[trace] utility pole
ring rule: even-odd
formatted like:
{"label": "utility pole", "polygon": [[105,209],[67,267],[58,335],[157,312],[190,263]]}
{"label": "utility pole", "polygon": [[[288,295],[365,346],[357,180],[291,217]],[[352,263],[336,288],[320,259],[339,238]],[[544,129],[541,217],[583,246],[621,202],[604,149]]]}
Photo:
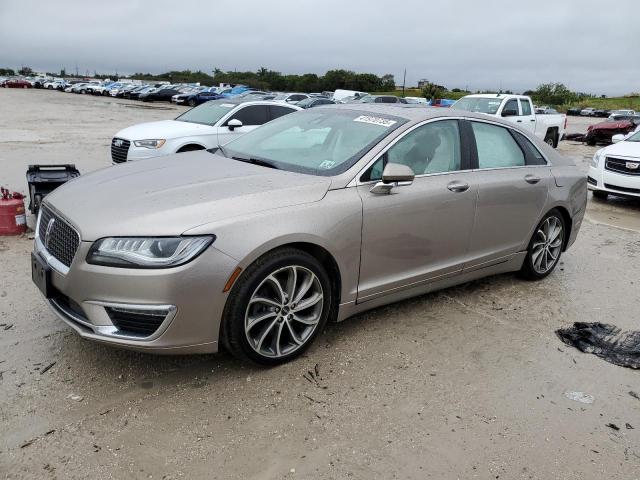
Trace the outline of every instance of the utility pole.
{"label": "utility pole", "polygon": [[404,70],[403,79],[402,95],[403,99],[405,97],[405,93],[406,75],[406,67]]}

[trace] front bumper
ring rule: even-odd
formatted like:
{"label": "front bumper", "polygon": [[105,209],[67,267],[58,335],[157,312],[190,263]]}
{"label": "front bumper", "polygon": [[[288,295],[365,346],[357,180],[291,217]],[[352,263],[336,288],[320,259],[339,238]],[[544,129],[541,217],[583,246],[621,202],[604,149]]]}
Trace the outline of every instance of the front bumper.
{"label": "front bumper", "polygon": [[[218,348],[218,337],[226,296],[223,292],[224,286],[237,265],[236,261],[212,246],[191,262],[178,267],[165,269],[130,269],[99,266],[86,263],[85,259],[92,243],[82,241],[69,269],[58,270],[55,262],[47,262],[52,267],[51,278],[54,294],[47,301],[57,316],[84,338],[129,349],[153,353],[176,354],[217,352]],[[151,334],[147,331],[143,334],[130,323],[146,314],[161,315],[158,326]],[[37,237],[33,251],[44,259],[49,256]],[[121,316],[133,311],[133,318],[127,317],[121,323],[113,314],[114,308]]]}
{"label": "front bumper", "polygon": [[610,193],[614,195],[640,197],[640,175],[627,175],[605,170],[603,164],[596,167],[590,166],[588,176],[588,189],[594,191],[601,191]]}

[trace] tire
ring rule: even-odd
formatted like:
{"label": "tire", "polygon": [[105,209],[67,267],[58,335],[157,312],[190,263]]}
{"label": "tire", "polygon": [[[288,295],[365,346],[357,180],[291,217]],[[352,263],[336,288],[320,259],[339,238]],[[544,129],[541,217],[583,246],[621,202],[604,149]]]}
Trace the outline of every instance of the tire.
{"label": "tire", "polygon": [[[556,267],[560,259],[565,242],[565,238],[567,230],[563,216],[556,208],[547,213],[537,226],[527,248],[527,254],[520,272],[523,277],[529,280],[541,280],[550,274]],[[558,226],[561,227],[560,232],[555,236],[555,230]],[[547,237],[551,237],[548,242]]]}
{"label": "tire", "polygon": [[556,133],[552,131],[546,133],[546,135],[544,141],[553,148],[556,148],[558,142]]}
{"label": "tire", "polygon": [[195,99],[190,99],[188,102],[189,106],[194,107],[195,107],[197,103]]}
{"label": "tire", "polygon": [[599,199],[602,200],[606,200],[608,197],[609,193],[604,191],[597,190],[593,190],[592,193],[594,197]]}
{"label": "tire", "polygon": [[[302,354],[313,342],[323,329],[330,317],[335,317],[337,310],[334,306],[332,285],[325,269],[317,259],[305,252],[292,248],[282,248],[266,254],[249,266],[236,282],[228,298],[223,315],[221,339],[235,357],[263,365],[272,366],[284,363]],[[295,285],[291,297],[291,285]]]}
{"label": "tire", "polygon": [[596,142],[595,138],[587,138],[586,142],[588,146],[596,146]]}

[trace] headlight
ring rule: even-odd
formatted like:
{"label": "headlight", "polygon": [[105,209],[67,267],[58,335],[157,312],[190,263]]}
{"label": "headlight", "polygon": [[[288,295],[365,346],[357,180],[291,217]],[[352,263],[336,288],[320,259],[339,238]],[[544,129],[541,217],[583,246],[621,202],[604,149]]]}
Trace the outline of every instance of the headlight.
{"label": "headlight", "polygon": [[142,140],[135,140],[133,144],[137,147],[141,147],[153,149],[157,149],[161,147],[165,144],[166,140],[164,139],[146,139]]}
{"label": "headlight", "polygon": [[598,168],[599,163],[603,155],[602,154],[602,150],[598,150],[594,155],[591,160],[591,166],[595,168]]}
{"label": "headlight", "polygon": [[94,243],[87,257],[87,263],[98,265],[127,268],[166,268],[178,266],[188,262],[200,254],[215,240],[215,236],[203,236],[201,237],[154,237],[150,238],[132,237],[122,237],[104,238]]}

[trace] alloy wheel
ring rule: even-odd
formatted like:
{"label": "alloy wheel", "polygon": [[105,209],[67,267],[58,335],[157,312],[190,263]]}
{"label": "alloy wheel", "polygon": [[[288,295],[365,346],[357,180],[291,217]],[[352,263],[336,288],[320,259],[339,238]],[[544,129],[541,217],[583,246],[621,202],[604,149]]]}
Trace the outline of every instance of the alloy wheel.
{"label": "alloy wheel", "polygon": [[320,280],[312,271],[305,267],[292,265],[275,270],[262,281],[252,294],[246,309],[244,327],[246,337],[251,348],[260,355],[271,358],[278,358],[289,355],[303,346],[312,336],[322,317],[324,302],[323,290]]}
{"label": "alloy wheel", "polygon": [[560,255],[563,243],[564,236],[563,227],[561,220],[554,216],[549,216],[537,229],[532,245],[531,258],[532,266],[537,273],[542,275],[550,271],[555,265]]}

